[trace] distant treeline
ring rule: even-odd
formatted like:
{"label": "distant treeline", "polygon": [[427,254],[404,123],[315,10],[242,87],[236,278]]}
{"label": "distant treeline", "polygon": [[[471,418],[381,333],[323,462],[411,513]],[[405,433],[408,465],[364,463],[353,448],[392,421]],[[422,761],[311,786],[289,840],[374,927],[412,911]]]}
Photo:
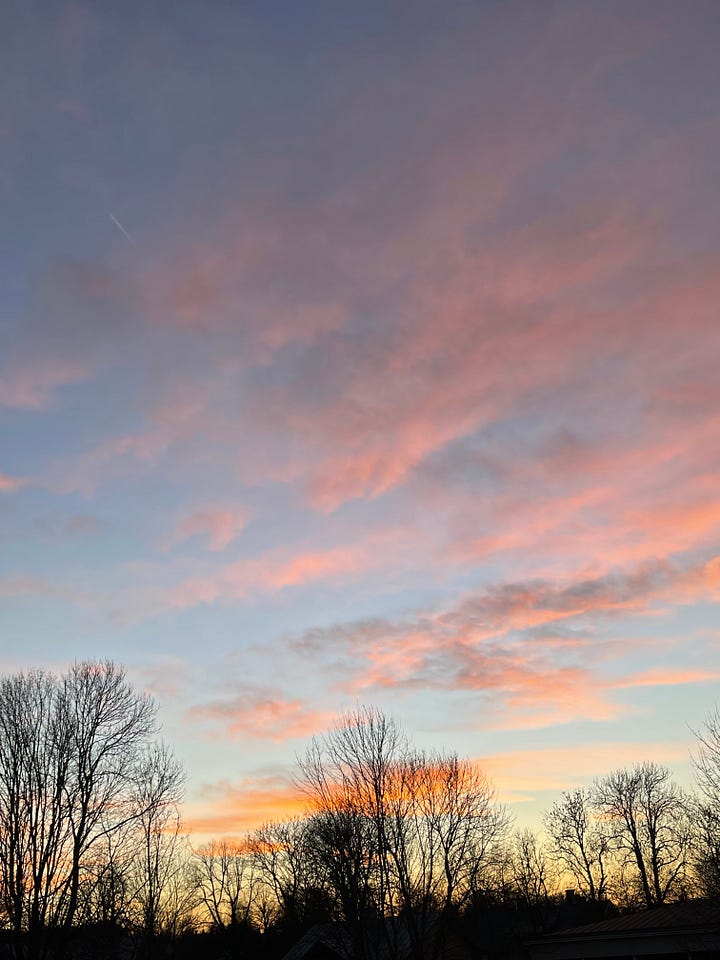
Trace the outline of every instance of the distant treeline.
{"label": "distant treeline", "polygon": [[61,676],[39,671],[0,678],[0,924],[4,930],[0,949],[31,960],[48,956],[149,957],[180,953],[208,956],[279,956],[316,922],[338,922],[353,958],[438,956],[449,933],[460,933],[487,956],[510,956],[528,935],[689,896],[720,895],[720,714],[712,712],[699,734],[695,756],[697,792],[683,792],[663,766],[647,761],[600,776],[591,787],[565,791],[545,815],[542,832],[513,829],[511,819],[481,769],[453,753],[420,751],[392,718],[371,707],[344,714],[332,730],[315,738],[297,768],[296,780],[307,801],[306,815],[283,822],[270,822],[237,841],[218,840],[194,849],[182,828],[179,811],[185,776],[169,748],[158,739],[155,702],[133,690],[121,668],[110,662],[82,662]]}

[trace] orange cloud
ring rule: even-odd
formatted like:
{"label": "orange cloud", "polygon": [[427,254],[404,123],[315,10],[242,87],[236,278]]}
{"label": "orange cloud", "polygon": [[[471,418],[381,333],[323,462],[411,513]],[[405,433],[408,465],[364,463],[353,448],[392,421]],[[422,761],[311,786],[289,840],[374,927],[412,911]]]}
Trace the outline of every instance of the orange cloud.
{"label": "orange cloud", "polygon": [[190,800],[184,807],[184,821],[193,835],[201,838],[240,836],[268,821],[288,819],[301,813],[305,806],[305,800],[292,785],[288,777],[281,774],[263,774],[247,777],[235,784],[224,782],[207,786],[202,791],[202,800]]}
{"label": "orange cloud", "polygon": [[626,676],[618,680],[614,681],[612,685],[619,688],[630,687],[657,686],[672,686],[686,684],[709,682],[720,678],[720,671],[703,669],[652,668],[642,672]]}
{"label": "orange cloud", "polygon": [[16,491],[27,485],[30,481],[26,478],[20,477],[12,477],[0,472],[0,493],[8,493]]}
{"label": "orange cloud", "polygon": [[[591,742],[569,747],[545,747],[479,756],[474,761],[489,777],[497,789],[501,801],[514,803],[531,801],[541,792],[557,792],[588,784],[597,776],[623,765],[645,760],[668,764],[686,761],[689,753],[686,744],[670,742],[631,742]],[[223,782],[203,788],[202,799],[191,798],[184,808],[184,819],[192,833],[200,839],[225,836],[238,837],[270,820],[282,820],[303,814],[307,800],[292,784],[287,774],[263,774],[247,777],[235,784]]]}
{"label": "orange cloud", "polygon": [[666,764],[688,761],[688,749],[686,744],[669,742],[586,742],[579,746],[547,747],[481,756],[476,761],[492,778],[502,798],[511,801],[532,799],[540,791],[561,791],[588,784],[596,777],[624,765],[644,760]]}

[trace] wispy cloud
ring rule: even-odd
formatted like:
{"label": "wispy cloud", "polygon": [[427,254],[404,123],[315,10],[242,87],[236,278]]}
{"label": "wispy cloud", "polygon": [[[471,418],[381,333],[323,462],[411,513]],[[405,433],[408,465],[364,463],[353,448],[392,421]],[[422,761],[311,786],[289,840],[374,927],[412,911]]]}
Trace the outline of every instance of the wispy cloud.
{"label": "wispy cloud", "polygon": [[[63,604],[79,648],[133,661],[139,685],[167,698],[189,728],[246,741],[263,755],[304,734],[349,698],[422,709],[430,728],[455,715],[510,742],[518,730],[577,721],[611,723],[634,709],[640,725],[669,691],[686,704],[713,674],[707,621],[720,597],[720,377],[718,221],[713,203],[720,157],[717,91],[718,20],[710,1],[676,9],[672,4],[424,4],[418,17],[394,18],[372,2],[331,6],[305,30],[259,5],[228,10],[221,24],[191,11],[147,12],[140,35],[112,15],[74,5],[49,17],[17,4],[3,67],[14,95],[0,110],[0,188],[17,241],[0,266],[4,303],[0,373],[2,464],[3,603],[20,612],[10,646],[51,644],[54,608]],[[214,796],[216,823],[239,823],[237,785],[225,784]],[[243,660],[242,684],[221,686],[206,663],[226,664],[231,649]],[[252,775],[244,784],[258,811],[282,786]],[[111,209],[133,237],[129,244],[107,217]]]}
{"label": "wispy cloud", "polygon": [[19,490],[30,483],[29,478],[19,477],[14,477],[0,472],[0,493],[11,493]]}
{"label": "wispy cloud", "polygon": [[190,798],[184,809],[184,818],[194,835],[215,836],[238,836],[251,829],[273,820],[283,820],[300,813],[305,805],[305,801],[294,787],[288,773],[259,771],[247,775],[236,782],[222,781],[205,785],[202,790],[202,801]]}
{"label": "wispy cloud", "polygon": [[654,667],[640,673],[618,674],[634,645],[642,648],[642,641],[613,643],[613,625],[630,618],[655,614],[656,605],[688,603],[701,598],[717,601],[720,597],[717,557],[682,567],[667,563],[647,565],[627,573],[614,572],[601,577],[554,582],[536,581],[485,588],[452,606],[393,621],[381,619],[308,631],[292,643],[304,655],[321,657],[325,650],[337,664],[337,674],[346,690],[365,694],[385,689],[474,692],[499,705],[502,726],[543,726],[583,719],[610,720],[628,711],[628,705],[613,698],[613,691],[630,687],[707,682],[718,676],[713,670]]}
{"label": "wispy cloud", "polygon": [[618,688],[633,687],[675,686],[684,684],[705,683],[720,679],[720,671],[712,668],[698,669],[668,668],[652,668],[642,672],[626,676],[614,681],[614,686]]}
{"label": "wispy cloud", "polygon": [[200,537],[206,540],[210,551],[222,551],[240,536],[250,517],[250,510],[244,505],[208,505],[192,511],[180,519],[171,533],[167,543],[171,547],[185,542],[195,537]]}
{"label": "wispy cloud", "polygon": [[33,359],[18,359],[14,361],[6,362],[4,369],[0,372],[0,406],[12,408],[35,410],[43,410],[51,405],[59,388],[85,380],[90,376],[87,364],[82,361],[69,358],[57,358],[50,356],[40,356]]}
{"label": "wispy cloud", "polygon": [[68,596],[67,591],[46,579],[30,575],[19,575],[0,576],[0,597],[41,596]]}
{"label": "wispy cloud", "polygon": [[551,791],[555,793],[590,783],[596,777],[625,764],[632,764],[641,759],[666,764],[686,761],[688,756],[687,744],[679,742],[663,743],[630,741],[626,742],[587,742],[580,745],[568,745],[561,747],[540,747],[530,750],[511,750],[506,753],[477,757],[478,764],[489,773],[503,798],[512,801],[526,801],[537,797],[538,793]]}
{"label": "wispy cloud", "polygon": [[315,709],[301,699],[289,697],[276,689],[240,685],[231,695],[193,706],[187,714],[193,722],[205,722],[222,731],[230,738],[236,738],[241,736],[279,741],[298,738],[307,738],[330,724],[334,714],[327,711]]}
{"label": "wispy cloud", "polygon": [[230,563],[206,576],[183,580],[166,590],[157,590],[156,597],[158,608],[180,610],[190,608],[199,604],[241,600],[257,594],[272,593],[285,589],[314,583],[349,579],[377,563],[369,553],[367,545],[361,542],[352,545],[313,550],[290,551],[281,549],[264,556]]}

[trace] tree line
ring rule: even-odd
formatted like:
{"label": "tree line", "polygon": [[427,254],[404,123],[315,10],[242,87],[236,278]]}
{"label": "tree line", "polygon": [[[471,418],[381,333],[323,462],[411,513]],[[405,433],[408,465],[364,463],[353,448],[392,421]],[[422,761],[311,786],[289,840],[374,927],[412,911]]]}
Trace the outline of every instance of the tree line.
{"label": "tree line", "polygon": [[121,667],[109,662],[82,662],[60,676],[39,670],[0,678],[0,921],[8,948],[28,959],[71,956],[81,935],[98,956],[116,956],[121,937],[137,956],[151,957],[204,936],[204,952],[279,955],[315,922],[339,922],[352,960],[439,957],[450,931],[477,921],[518,939],[557,926],[573,890],[575,922],[600,918],[620,909],[652,907],[686,896],[720,895],[720,719],[716,710],[699,733],[694,757],[697,791],[682,791],[662,765],[643,761],[597,778],[592,786],[565,791],[545,813],[541,831],[517,830],[482,769],[454,753],[421,751],[392,718],[368,706],[343,715],[332,729],[314,738],[296,767],[296,785],[307,801],[304,816],[266,824],[234,841],[219,839],[195,848],[181,826],[180,808],[185,780],[180,764],[158,735],[156,703],[133,689]]}

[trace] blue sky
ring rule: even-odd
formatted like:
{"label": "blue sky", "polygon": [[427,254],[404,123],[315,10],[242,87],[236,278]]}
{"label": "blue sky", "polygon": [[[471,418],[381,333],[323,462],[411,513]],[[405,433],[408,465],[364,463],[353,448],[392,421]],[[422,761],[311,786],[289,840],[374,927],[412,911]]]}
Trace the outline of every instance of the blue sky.
{"label": "blue sky", "polygon": [[0,98],[0,661],[5,671],[37,666],[59,669],[78,657],[112,657],[159,700],[165,731],[189,769],[188,823],[198,834],[234,832],[292,808],[288,780],[295,754],[342,709],[366,702],[394,712],[424,746],[447,746],[482,761],[519,817],[530,820],[563,789],[637,758],[666,762],[687,782],[692,733],[717,700],[720,579],[720,387],[718,168],[720,157],[720,10],[715,2],[654,2],[61,4],[15,3],[3,13]]}

